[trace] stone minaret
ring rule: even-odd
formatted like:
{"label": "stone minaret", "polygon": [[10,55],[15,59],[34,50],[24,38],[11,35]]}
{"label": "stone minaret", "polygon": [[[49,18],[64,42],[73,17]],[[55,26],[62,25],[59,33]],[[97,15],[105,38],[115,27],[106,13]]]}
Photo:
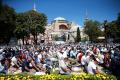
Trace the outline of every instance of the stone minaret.
{"label": "stone minaret", "polygon": [[86,22],[88,19],[88,13],[86,8],[85,19]]}
{"label": "stone minaret", "polygon": [[36,11],[36,4],[34,2],[33,10]]}

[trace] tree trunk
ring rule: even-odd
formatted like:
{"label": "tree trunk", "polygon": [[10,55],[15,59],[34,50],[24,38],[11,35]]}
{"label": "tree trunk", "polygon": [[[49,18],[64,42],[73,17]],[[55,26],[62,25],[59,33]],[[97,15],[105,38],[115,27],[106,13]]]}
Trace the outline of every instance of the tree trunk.
{"label": "tree trunk", "polygon": [[33,35],[34,39],[34,44],[36,44],[36,40],[35,37],[37,36]]}
{"label": "tree trunk", "polygon": [[36,46],[37,44],[37,32],[36,34]]}
{"label": "tree trunk", "polygon": [[90,43],[94,42],[93,41],[93,39],[91,35],[89,38],[90,39]]}
{"label": "tree trunk", "polygon": [[23,44],[24,46],[24,36],[22,39]]}
{"label": "tree trunk", "polygon": [[25,43],[26,41],[26,45],[28,45],[28,40],[26,38]]}
{"label": "tree trunk", "polygon": [[34,37],[34,44],[37,45],[37,34],[33,35]]}

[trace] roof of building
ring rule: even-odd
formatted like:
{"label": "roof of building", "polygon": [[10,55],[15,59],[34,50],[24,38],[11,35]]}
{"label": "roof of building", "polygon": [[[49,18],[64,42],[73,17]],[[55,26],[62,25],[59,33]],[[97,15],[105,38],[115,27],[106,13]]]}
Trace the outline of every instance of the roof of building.
{"label": "roof of building", "polygon": [[58,17],[53,20],[59,21],[57,20],[66,20],[66,19],[62,17]]}

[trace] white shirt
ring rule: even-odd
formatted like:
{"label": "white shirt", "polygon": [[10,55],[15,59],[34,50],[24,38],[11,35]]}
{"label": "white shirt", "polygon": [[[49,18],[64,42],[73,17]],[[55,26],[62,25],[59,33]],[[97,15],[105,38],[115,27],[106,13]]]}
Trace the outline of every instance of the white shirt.
{"label": "white shirt", "polygon": [[86,56],[84,56],[86,55],[82,56],[81,60],[81,64],[84,65],[86,64]]}
{"label": "white shirt", "polygon": [[[64,69],[66,69],[67,67],[67,66],[64,61],[65,60],[60,60],[59,66],[60,68],[60,73],[66,73],[62,70]],[[62,68],[63,68],[63,69],[62,69]]]}
{"label": "white shirt", "polygon": [[14,66],[16,62],[17,65],[17,60],[15,56],[11,59],[11,62],[12,60],[11,65]]}
{"label": "white shirt", "polygon": [[92,61],[90,61],[87,68],[87,72],[91,74],[94,74],[93,69],[96,70],[96,66],[94,62]]}
{"label": "white shirt", "polygon": [[99,48],[97,48],[97,54],[101,53],[100,52]]}
{"label": "white shirt", "polygon": [[70,52],[70,57],[74,56],[74,51],[72,49]]}
{"label": "white shirt", "polygon": [[67,53],[68,55],[67,51],[64,51],[63,56],[65,58],[67,58]]}
{"label": "white shirt", "polygon": [[86,63],[88,64],[90,62],[90,58],[89,54],[86,58]]}
{"label": "white shirt", "polygon": [[0,70],[1,72],[4,68],[4,67],[1,63],[0,61]]}
{"label": "white shirt", "polygon": [[0,53],[3,52],[3,49],[0,49]]}
{"label": "white shirt", "polygon": [[104,55],[99,53],[98,55],[99,61],[97,62],[101,63],[105,62],[103,61],[104,59]]}
{"label": "white shirt", "polygon": [[40,59],[42,59],[42,54],[39,54],[38,57]]}
{"label": "white shirt", "polygon": [[114,58],[114,50],[111,50],[111,58]]}
{"label": "white shirt", "polygon": [[0,54],[0,60],[2,60],[4,58],[2,54]]}
{"label": "white shirt", "polygon": [[58,52],[57,51],[57,55],[59,60],[63,60],[64,59],[64,55],[62,53]]}

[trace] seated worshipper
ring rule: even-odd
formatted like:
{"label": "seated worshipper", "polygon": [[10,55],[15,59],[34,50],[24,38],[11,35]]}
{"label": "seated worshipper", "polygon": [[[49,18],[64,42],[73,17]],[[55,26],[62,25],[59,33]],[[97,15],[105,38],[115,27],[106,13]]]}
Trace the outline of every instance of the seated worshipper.
{"label": "seated worshipper", "polygon": [[59,51],[58,49],[57,56],[59,60],[62,60],[67,57],[64,53],[64,50],[63,52],[62,47]]}
{"label": "seated worshipper", "polygon": [[46,69],[46,73],[49,74],[50,74],[50,72],[52,68],[52,62],[49,57],[50,56],[46,55],[45,61],[45,65],[44,63]]}
{"label": "seated worshipper", "polygon": [[31,58],[28,59],[28,60],[30,68],[31,68],[30,72],[33,73],[41,71],[40,70],[40,66],[36,65],[34,60]]}
{"label": "seated worshipper", "polygon": [[41,50],[39,56],[38,54],[38,58],[39,58],[41,63],[44,64],[45,62],[45,58],[46,54],[44,50]]}
{"label": "seated worshipper", "polygon": [[68,61],[69,63],[68,58],[64,58],[64,60],[61,60],[59,64],[60,72],[60,74],[66,75],[70,74],[71,70],[69,66],[68,68]]}
{"label": "seated worshipper", "polygon": [[11,65],[8,71],[9,74],[12,74],[10,73],[14,74],[21,73],[23,71],[20,69],[20,65],[17,63],[18,59],[17,61],[18,56],[14,56],[11,60]]}
{"label": "seated worshipper", "polygon": [[91,74],[95,74],[99,73],[97,66],[97,61],[94,55],[91,55],[90,58],[91,59],[87,67],[87,72]]}
{"label": "seated worshipper", "polygon": [[[28,59],[25,57],[21,57],[20,55],[19,63],[21,64],[22,72],[31,72],[31,68],[32,70],[34,66],[34,63],[33,66],[32,63],[33,62],[31,57],[28,58]],[[31,67],[30,65],[31,63],[32,66]],[[35,71],[36,70],[32,71],[35,72]],[[36,67],[35,66],[35,68],[36,68]],[[37,68],[37,70],[38,70],[38,69]]]}
{"label": "seated worshipper", "polygon": [[17,62],[18,66],[21,66],[22,64],[22,58],[20,54],[17,56]]}
{"label": "seated worshipper", "polygon": [[74,54],[75,54],[74,48],[73,46],[69,52],[70,59],[71,58],[75,58]]}
{"label": "seated worshipper", "polygon": [[[45,63],[46,63],[46,56],[47,54],[42,50],[37,55],[36,57],[38,58],[35,60],[40,63],[37,63],[37,65],[41,71],[45,71],[45,69],[46,67],[45,67]],[[40,61],[40,62],[39,62]]]}
{"label": "seated worshipper", "polygon": [[0,59],[1,61],[4,57],[5,52],[2,52],[2,49],[0,52]]}
{"label": "seated worshipper", "polygon": [[34,58],[35,56],[35,64],[39,64],[40,62],[40,57],[39,59],[38,55],[39,54],[36,50],[35,54]]}
{"label": "seated worshipper", "polygon": [[4,67],[0,59],[0,73],[3,71]]}
{"label": "seated worshipper", "polygon": [[68,58],[67,57],[69,51],[65,48],[62,49],[62,50],[64,58]]}
{"label": "seated worshipper", "polygon": [[97,54],[97,47],[95,46],[93,46],[93,53],[96,54]]}
{"label": "seated worshipper", "polygon": [[87,56],[88,55],[84,54],[81,59],[81,64],[84,69],[82,70],[85,72],[86,72],[86,68],[88,64],[87,63]]}
{"label": "seated worshipper", "polygon": [[110,66],[111,61],[110,60],[110,56],[108,52],[105,52],[104,55],[104,66],[107,68],[111,67]]}
{"label": "seated worshipper", "polygon": [[32,46],[29,50],[28,56],[30,56],[34,61],[34,50]]}
{"label": "seated worshipper", "polygon": [[43,69],[43,64],[39,61],[41,61],[39,57],[39,52],[35,52],[35,61],[34,61],[37,68],[39,68],[40,71],[45,71],[44,67]]}
{"label": "seated worshipper", "polygon": [[18,56],[13,56],[11,60],[11,66],[16,67],[18,68],[19,66],[17,62],[17,60]]}
{"label": "seated worshipper", "polygon": [[30,72],[30,68],[28,60],[24,58],[23,57],[21,61],[23,62],[21,62],[22,72]]}
{"label": "seated worshipper", "polygon": [[99,65],[103,66],[104,64],[104,56],[102,52],[100,53],[99,53],[97,57],[98,57],[97,60],[98,58],[97,62],[98,60]]}
{"label": "seated worshipper", "polygon": [[79,51],[77,55],[77,60],[80,64],[81,63],[81,59],[83,55],[83,52],[81,51]]}
{"label": "seated worshipper", "polygon": [[3,58],[2,63],[4,67],[2,71],[0,72],[7,74],[8,74],[8,71],[10,67],[11,60],[9,59],[4,59]]}

